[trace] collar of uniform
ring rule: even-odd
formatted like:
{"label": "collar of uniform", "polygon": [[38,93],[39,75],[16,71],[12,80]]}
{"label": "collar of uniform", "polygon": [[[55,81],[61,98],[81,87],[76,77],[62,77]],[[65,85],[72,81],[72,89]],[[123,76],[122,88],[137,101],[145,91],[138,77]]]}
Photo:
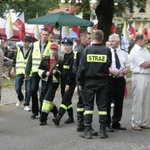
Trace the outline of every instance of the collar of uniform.
{"label": "collar of uniform", "polygon": [[145,49],[139,46],[140,45],[135,44],[135,48],[138,50],[140,50]]}
{"label": "collar of uniform", "polygon": [[[39,45],[41,45],[41,40],[39,40]],[[48,41],[44,44],[47,45]]]}
{"label": "collar of uniform", "polygon": [[117,52],[121,50],[118,48],[114,49],[112,48],[111,47],[111,52],[114,52],[115,49],[116,51]]}
{"label": "collar of uniform", "polygon": [[86,47],[86,46],[83,42],[79,43],[84,47]]}

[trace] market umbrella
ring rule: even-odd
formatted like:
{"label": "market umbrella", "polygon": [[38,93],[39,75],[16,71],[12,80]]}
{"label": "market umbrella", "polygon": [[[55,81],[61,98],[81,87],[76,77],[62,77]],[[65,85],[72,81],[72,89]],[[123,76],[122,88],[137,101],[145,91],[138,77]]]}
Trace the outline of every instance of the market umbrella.
{"label": "market umbrella", "polygon": [[30,24],[40,24],[44,25],[59,26],[93,26],[93,23],[87,20],[83,19],[82,19],[73,15],[68,14],[63,12],[57,12],[59,13],[54,13],[42,16],[37,18],[30,19],[26,22]]}

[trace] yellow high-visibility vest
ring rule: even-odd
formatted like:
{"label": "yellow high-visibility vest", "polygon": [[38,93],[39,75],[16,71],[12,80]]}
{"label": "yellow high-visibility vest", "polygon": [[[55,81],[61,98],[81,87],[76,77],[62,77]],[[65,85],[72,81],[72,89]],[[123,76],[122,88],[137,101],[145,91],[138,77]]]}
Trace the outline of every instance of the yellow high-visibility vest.
{"label": "yellow high-visibility vest", "polygon": [[40,44],[39,46],[40,41],[36,41],[38,42],[34,42],[34,47],[32,55],[32,74],[34,72],[38,72],[38,70],[42,57],[41,58],[42,55],[47,56],[51,55],[50,54],[50,47],[51,43],[49,41],[47,44],[44,50],[43,54],[41,54],[40,49]]}
{"label": "yellow high-visibility vest", "polygon": [[16,75],[19,74],[25,74],[25,70],[29,56],[30,52],[29,53],[27,58],[25,60],[23,54],[24,53],[22,53],[20,48],[19,47],[17,51],[16,62],[15,68],[16,70]]}

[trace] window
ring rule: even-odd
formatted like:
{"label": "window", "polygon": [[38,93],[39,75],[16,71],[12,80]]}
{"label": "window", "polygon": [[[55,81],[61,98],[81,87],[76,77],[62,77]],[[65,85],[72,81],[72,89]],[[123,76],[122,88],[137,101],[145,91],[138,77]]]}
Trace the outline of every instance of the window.
{"label": "window", "polygon": [[139,13],[146,13],[145,8],[139,8]]}

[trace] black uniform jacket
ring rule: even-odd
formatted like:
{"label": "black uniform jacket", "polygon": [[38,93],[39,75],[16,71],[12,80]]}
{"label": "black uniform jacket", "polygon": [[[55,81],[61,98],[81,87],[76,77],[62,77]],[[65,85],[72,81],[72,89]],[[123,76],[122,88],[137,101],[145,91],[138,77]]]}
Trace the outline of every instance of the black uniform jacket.
{"label": "black uniform jacket", "polygon": [[108,76],[109,74],[109,68],[111,65],[111,53],[110,49],[103,45],[99,44],[94,44],[85,48],[81,59],[79,69],[77,75],[77,80],[79,83],[79,85],[83,86],[86,79],[90,78],[93,79],[97,79],[101,77]]}
{"label": "black uniform jacket", "polygon": [[64,56],[63,63],[62,61],[61,74],[61,78],[62,80],[66,80],[66,84],[69,85],[75,82],[76,82],[75,79],[75,74],[73,72],[73,68],[72,70],[74,59],[74,53],[72,52],[71,51],[68,55],[67,52]]}
{"label": "black uniform jacket", "polygon": [[[41,78],[46,78],[46,72],[49,71],[50,65],[50,56],[45,56],[42,60],[40,64],[39,69],[43,70],[43,72],[41,76],[43,77]],[[60,74],[59,70],[60,68],[59,61],[57,60],[55,60],[55,65],[53,69],[57,70],[56,74],[52,74],[58,79],[60,78]]]}
{"label": "black uniform jacket", "polygon": [[74,57],[74,61],[73,68],[74,73],[78,73],[77,72],[79,68],[79,65],[82,55],[83,52],[86,47],[83,43],[80,43],[76,49],[76,53],[75,51],[76,55],[75,53],[76,57]]}

